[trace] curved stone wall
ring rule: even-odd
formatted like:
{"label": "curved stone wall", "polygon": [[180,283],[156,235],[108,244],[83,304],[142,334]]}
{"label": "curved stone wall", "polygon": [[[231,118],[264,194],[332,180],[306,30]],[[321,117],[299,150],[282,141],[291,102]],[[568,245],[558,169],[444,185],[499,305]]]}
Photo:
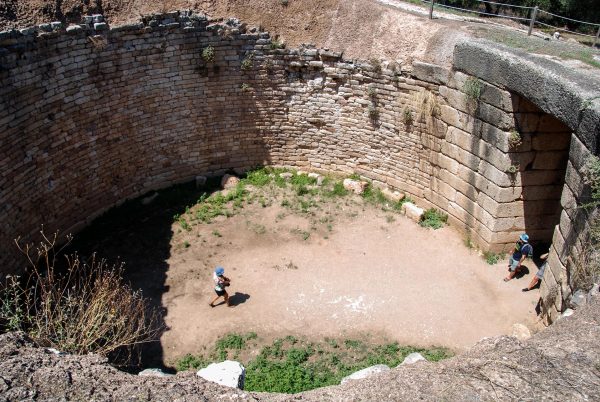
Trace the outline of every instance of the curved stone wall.
{"label": "curved stone wall", "polygon": [[[282,165],[344,173],[358,173],[377,184],[404,191],[424,207],[435,206],[450,214],[450,222],[483,248],[498,251],[509,250],[518,233],[526,231],[537,241],[553,242],[552,268],[545,272],[553,288],[541,289],[546,300],[559,293],[554,306],[559,312],[571,289],[566,263],[587,228],[571,205],[586,194],[580,171],[586,155],[596,153],[599,107],[593,99],[584,109],[577,91],[526,63],[521,71],[516,56],[495,52],[473,43],[456,47],[455,71],[417,62],[410,66],[344,60],[341,54],[321,48],[283,49],[266,34],[233,20],[218,22],[185,11],[145,17],[140,23],[110,29],[98,19],[88,18],[86,24],[64,28],[57,24],[0,33],[0,262],[3,274],[21,269],[12,238],[32,238],[43,223],[46,231],[76,231],[107,209],[127,199],[204,174],[218,174],[230,169],[246,169],[259,165]],[[516,147],[508,141],[517,132],[521,141]],[[563,100],[557,99],[556,88],[564,90]],[[208,57],[207,48],[214,50],[214,57]]]}

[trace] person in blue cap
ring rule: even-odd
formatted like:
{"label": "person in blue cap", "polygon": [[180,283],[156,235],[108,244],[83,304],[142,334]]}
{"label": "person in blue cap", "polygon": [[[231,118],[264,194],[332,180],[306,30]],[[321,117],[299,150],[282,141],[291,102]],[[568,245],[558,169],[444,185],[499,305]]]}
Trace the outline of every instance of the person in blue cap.
{"label": "person in blue cap", "polygon": [[213,274],[214,288],[217,295],[209,304],[211,307],[215,307],[214,303],[221,297],[224,297],[225,302],[228,307],[231,307],[228,294],[225,288],[230,285],[230,279],[224,276],[225,271],[223,267],[217,266]]}
{"label": "person in blue cap", "polygon": [[516,244],[512,255],[510,258],[508,266],[510,272],[508,276],[504,280],[505,282],[509,281],[514,278],[516,274],[520,271],[521,265],[526,258],[533,256],[533,249],[529,242],[529,236],[525,233],[520,235],[519,239]]}

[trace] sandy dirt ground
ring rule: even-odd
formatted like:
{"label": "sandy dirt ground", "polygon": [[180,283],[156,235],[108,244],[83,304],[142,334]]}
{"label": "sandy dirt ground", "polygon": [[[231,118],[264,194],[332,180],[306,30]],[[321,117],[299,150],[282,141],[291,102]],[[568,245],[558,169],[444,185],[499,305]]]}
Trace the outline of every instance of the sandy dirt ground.
{"label": "sandy dirt ground", "polygon": [[[539,291],[521,292],[536,271],[534,264],[529,262],[530,274],[508,283],[501,281],[506,274],[506,262],[490,266],[473,250],[467,249],[462,238],[449,227],[438,230],[424,229],[402,215],[391,215],[376,208],[349,203],[327,206],[335,218],[331,232],[319,229],[309,232],[311,223],[304,217],[285,213],[285,209],[276,205],[265,208],[256,206],[245,209],[243,213],[223,221],[197,227],[190,233],[176,233],[171,243],[174,250],[169,260],[166,282],[168,291],[161,298],[167,310],[165,320],[170,329],[161,338],[165,362],[172,362],[186,353],[199,352],[225,333],[254,331],[262,337],[297,335],[311,338],[327,336],[334,337],[373,336],[418,346],[441,345],[460,352],[484,337],[510,333],[513,323],[523,323],[532,327],[536,319],[534,310]],[[233,282],[229,290],[234,306],[229,308],[222,304],[212,308],[207,304],[214,296],[211,275],[216,265],[222,265]],[[305,241],[302,233],[312,233]],[[188,242],[188,248],[181,247],[182,242]],[[220,237],[213,234],[216,229]]]}

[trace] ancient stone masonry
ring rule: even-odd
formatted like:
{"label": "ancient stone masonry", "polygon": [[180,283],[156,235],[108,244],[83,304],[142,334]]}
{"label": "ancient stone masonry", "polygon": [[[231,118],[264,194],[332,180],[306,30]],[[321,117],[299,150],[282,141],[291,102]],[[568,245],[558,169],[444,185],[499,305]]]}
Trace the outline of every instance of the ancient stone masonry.
{"label": "ancient stone masonry", "polygon": [[[59,22],[0,34],[0,273],[5,274],[23,269],[11,240],[20,235],[30,239],[44,223],[46,232],[78,230],[110,207],[153,190],[208,174],[221,174],[231,169],[242,170],[261,165],[278,165],[348,174],[356,172],[380,186],[404,192],[424,208],[434,206],[450,214],[450,222],[485,250],[508,251],[519,232],[528,231],[534,240],[553,241],[552,269],[546,271],[550,287],[542,288],[546,299],[555,298],[554,311],[561,311],[569,294],[568,262],[585,229],[585,220],[573,207],[586,190],[579,170],[597,141],[597,103],[580,113],[553,106],[557,96],[540,96],[516,71],[511,60],[505,67],[514,80],[506,82],[504,70],[491,75],[468,44],[456,47],[456,71],[418,62],[409,67],[385,62],[344,60],[341,53],[309,46],[287,50],[265,33],[234,20],[218,21],[185,11],[143,17],[139,23],[109,28],[101,16],[86,17],[80,25],[63,27]],[[572,107],[582,106],[560,82]],[[531,78],[540,74],[530,65],[525,70]],[[548,92],[549,80],[540,85]]]}

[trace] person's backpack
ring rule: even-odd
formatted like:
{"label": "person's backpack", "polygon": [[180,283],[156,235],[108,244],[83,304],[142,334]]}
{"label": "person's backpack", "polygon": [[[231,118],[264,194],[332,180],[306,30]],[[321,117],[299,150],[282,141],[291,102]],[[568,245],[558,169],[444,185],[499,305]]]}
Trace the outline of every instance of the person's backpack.
{"label": "person's backpack", "polygon": [[521,248],[521,252],[524,256],[525,254],[527,258],[532,258],[533,254],[533,248],[531,244],[527,243],[525,243]]}

